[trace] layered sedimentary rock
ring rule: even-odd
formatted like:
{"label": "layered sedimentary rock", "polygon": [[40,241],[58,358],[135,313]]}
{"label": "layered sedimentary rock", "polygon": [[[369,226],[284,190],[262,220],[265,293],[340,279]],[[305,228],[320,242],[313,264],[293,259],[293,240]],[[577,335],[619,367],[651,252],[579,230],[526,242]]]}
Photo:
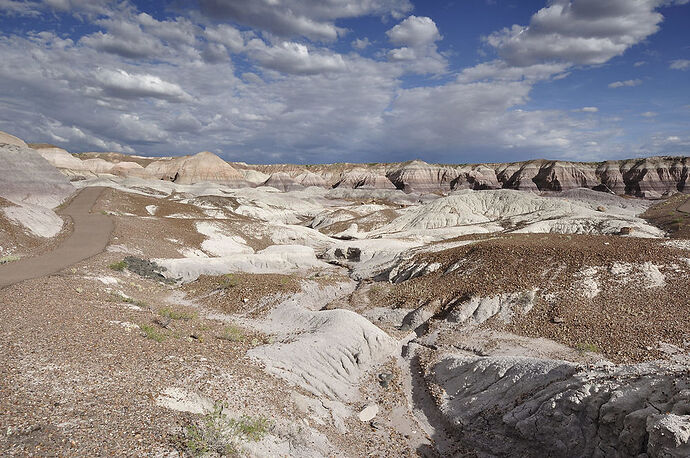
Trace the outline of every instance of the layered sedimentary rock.
{"label": "layered sedimentary rock", "polygon": [[357,189],[396,189],[396,187],[388,178],[384,176],[360,167],[353,169],[342,174],[340,179],[333,187],[339,187]]}
{"label": "layered sedimentary rock", "polygon": [[145,167],[146,172],[157,179],[172,181],[179,184],[191,184],[199,182],[207,181],[220,183],[231,186],[239,186],[246,185],[243,175],[229,164],[211,152],[201,152],[196,155],[162,159],[152,162]]}
{"label": "layered sedimentary rock", "polygon": [[404,190],[406,192],[432,192],[440,190],[450,190],[452,181],[458,177],[459,173],[456,169],[449,167],[444,167],[428,164],[422,161],[412,161],[390,172],[387,176],[396,188]]}
{"label": "layered sedimentary rock", "polygon": [[273,187],[281,191],[290,191],[303,189],[305,187],[299,183],[288,174],[283,172],[278,172],[271,175],[262,185],[267,186]]}
{"label": "layered sedimentary rock", "polygon": [[324,177],[315,173],[311,172],[305,172],[295,177],[295,180],[303,186],[308,187],[312,186],[321,187],[325,188],[330,187],[329,184]]}

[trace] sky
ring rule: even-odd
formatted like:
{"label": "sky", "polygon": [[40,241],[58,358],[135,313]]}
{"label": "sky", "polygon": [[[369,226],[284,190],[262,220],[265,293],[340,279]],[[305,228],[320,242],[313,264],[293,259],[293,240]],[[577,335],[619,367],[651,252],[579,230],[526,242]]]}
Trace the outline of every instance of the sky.
{"label": "sky", "polygon": [[228,160],[262,163],[390,162],[416,159],[443,163],[504,162],[540,158],[591,161],[665,154],[690,156],[690,0],[169,0],[0,0],[0,129],[30,142],[55,144],[72,152],[109,151],[160,156],[211,151]]}

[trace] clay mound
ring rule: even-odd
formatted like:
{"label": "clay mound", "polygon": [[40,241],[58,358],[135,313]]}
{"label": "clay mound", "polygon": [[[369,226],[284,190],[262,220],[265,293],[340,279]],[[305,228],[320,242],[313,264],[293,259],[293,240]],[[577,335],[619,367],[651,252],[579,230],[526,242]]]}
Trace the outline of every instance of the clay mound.
{"label": "clay mound", "polygon": [[230,165],[219,157],[210,152],[201,152],[192,156],[187,156],[171,159],[161,159],[151,163],[145,167],[146,172],[157,179],[172,181],[179,184],[192,184],[205,181],[219,183],[230,186],[241,186],[246,184],[243,175]]}
{"label": "clay mound", "polygon": [[35,150],[17,145],[4,144],[0,146],[0,169],[4,172],[0,174],[0,196],[18,204],[29,204],[52,208],[60,204],[76,190],[64,176]]}
{"label": "clay mound", "polygon": [[73,156],[67,151],[61,148],[52,145],[42,144],[32,145],[32,148],[39,152],[43,157],[55,167],[61,169],[68,169],[74,171],[79,171],[86,170],[85,166],[81,160]]}
{"label": "clay mound", "polygon": [[289,175],[284,172],[278,172],[271,175],[263,184],[263,186],[269,186],[277,189],[284,192],[299,190],[303,189],[305,187],[299,183]]}
{"label": "clay mound", "polygon": [[4,132],[0,131],[0,144],[7,144],[27,148],[28,146],[24,141],[19,138]]}
{"label": "clay mound", "polygon": [[306,187],[314,186],[326,188],[330,187],[328,182],[320,175],[310,172],[306,172],[299,175],[295,178],[297,182]]}
{"label": "clay mound", "polygon": [[342,174],[340,180],[333,187],[340,188],[363,189],[396,189],[396,186],[386,177],[367,170],[363,168],[356,168]]}
{"label": "clay mound", "polygon": [[392,183],[399,189],[409,192],[435,192],[441,190],[450,190],[451,186],[451,182],[459,176],[459,172],[453,168],[445,167],[433,166],[425,162],[416,160],[406,164],[400,168],[390,172],[387,176]]}
{"label": "clay mound", "polygon": [[505,190],[469,191],[459,191],[447,197],[437,199],[427,204],[411,208],[377,232],[386,233],[409,231],[416,233],[431,229],[456,228],[467,233],[486,232],[497,232],[508,230],[539,233],[616,234],[624,227],[633,227],[637,236],[647,236],[658,237],[663,235],[662,231],[647,224],[641,219],[629,214],[611,214],[597,211],[585,205],[559,198],[549,198],[527,193]]}
{"label": "clay mound", "polygon": [[564,361],[519,357],[484,357],[456,354],[446,356],[429,368],[426,377],[427,383],[436,387],[436,401],[448,424],[453,426],[456,434],[478,451],[500,456],[688,456],[690,420],[686,414],[690,396],[690,383],[687,377],[687,369],[672,365],[656,364],[616,367],[583,367]]}
{"label": "clay mound", "polygon": [[151,177],[144,167],[138,163],[134,162],[128,162],[124,161],[114,164],[110,170],[111,174],[124,177],[128,177],[149,178]]}
{"label": "clay mound", "polygon": [[243,176],[246,181],[253,184],[258,185],[262,184],[271,176],[256,170],[250,169],[238,169]]}

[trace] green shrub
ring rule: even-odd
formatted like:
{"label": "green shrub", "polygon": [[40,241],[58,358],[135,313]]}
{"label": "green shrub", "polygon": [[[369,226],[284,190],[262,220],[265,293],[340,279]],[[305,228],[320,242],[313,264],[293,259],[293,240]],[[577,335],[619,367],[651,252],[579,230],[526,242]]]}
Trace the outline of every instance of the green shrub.
{"label": "green shrub", "polygon": [[226,274],[222,276],[219,279],[220,288],[225,289],[233,288],[233,287],[237,286],[239,282],[237,278],[231,274]]}
{"label": "green shrub", "polygon": [[216,403],[213,411],[204,416],[201,421],[191,424],[184,429],[184,437],[182,441],[186,452],[194,456],[204,456],[210,454],[217,454],[221,456],[229,455],[234,456],[239,454],[239,447],[242,441],[260,441],[269,430],[270,423],[266,418],[242,416],[238,419],[229,418],[224,412],[225,406],[220,403]]}
{"label": "green shrub", "polygon": [[109,265],[109,268],[116,271],[124,271],[126,267],[127,269],[127,264],[124,260]]}

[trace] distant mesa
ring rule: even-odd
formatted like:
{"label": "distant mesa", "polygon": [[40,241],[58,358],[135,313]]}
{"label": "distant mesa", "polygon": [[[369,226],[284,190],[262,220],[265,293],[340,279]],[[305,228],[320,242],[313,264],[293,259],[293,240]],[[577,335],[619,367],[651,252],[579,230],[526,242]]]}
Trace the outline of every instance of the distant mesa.
{"label": "distant mesa", "polygon": [[[181,184],[192,184],[207,181],[234,187],[270,186],[282,191],[291,191],[308,187],[386,190],[400,189],[407,193],[442,193],[466,189],[475,190],[508,189],[537,192],[560,191],[582,188],[617,194],[648,198],[658,198],[679,192],[687,192],[688,157],[668,156],[597,162],[577,162],[539,159],[518,162],[453,165],[430,164],[420,160],[386,164],[337,164],[305,165],[289,164],[253,165],[242,162],[229,163],[209,151],[194,155],[177,157],[144,157],[112,152],[72,154],[53,144],[33,144],[29,145],[55,167],[74,180],[98,176],[114,176],[166,180]],[[0,131],[0,143],[27,148],[25,141]]]}

